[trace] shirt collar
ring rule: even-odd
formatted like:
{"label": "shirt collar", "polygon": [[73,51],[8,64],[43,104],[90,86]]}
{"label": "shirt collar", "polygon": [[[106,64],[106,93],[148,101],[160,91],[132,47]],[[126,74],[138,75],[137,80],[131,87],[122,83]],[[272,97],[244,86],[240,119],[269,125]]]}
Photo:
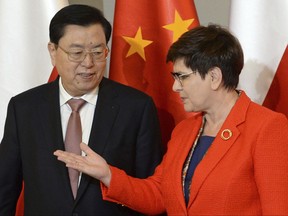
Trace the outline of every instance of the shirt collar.
{"label": "shirt collar", "polygon": [[[93,90],[88,93],[83,95],[83,96],[76,98],[81,98],[85,100],[86,102],[96,106],[96,103],[98,95],[99,90],[99,86],[93,89]],[[67,101],[73,98],[64,88],[63,86],[61,77],[59,78],[59,82],[60,100],[60,106],[61,106],[67,103]]]}

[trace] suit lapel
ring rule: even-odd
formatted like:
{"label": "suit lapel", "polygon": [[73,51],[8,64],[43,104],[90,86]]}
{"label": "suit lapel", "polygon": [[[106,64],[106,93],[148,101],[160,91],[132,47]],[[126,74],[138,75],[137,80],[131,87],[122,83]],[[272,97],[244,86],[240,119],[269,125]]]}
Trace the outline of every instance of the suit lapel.
{"label": "suit lapel", "polygon": [[52,145],[54,149],[59,149],[64,150],[64,146],[63,139],[61,121],[60,107],[59,98],[59,92],[58,79],[52,83],[48,87],[46,95],[44,95],[42,103],[39,103],[39,117],[41,120],[42,127],[44,132],[44,138],[48,141],[46,142]]}
{"label": "suit lapel", "polygon": [[[186,131],[186,133],[179,136],[175,137],[173,141],[171,140],[173,143],[173,148],[175,145],[175,148],[170,150],[171,154],[176,155],[175,159],[172,165],[171,170],[175,170],[175,172],[170,172],[171,177],[168,177],[168,179],[173,179],[172,183],[174,183],[172,187],[183,209],[187,209],[185,203],[182,182],[182,173],[184,164],[189,153],[194,143],[195,138],[197,135],[201,126],[202,119],[201,115],[196,114],[197,120],[192,122],[192,124],[189,120],[188,125],[185,125],[182,131]],[[178,145],[183,144],[180,146]]]}
{"label": "suit lapel", "polygon": [[103,78],[103,79],[100,85],[98,98],[96,107],[93,120],[92,127],[89,140],[89,146],[95,151],[99,154],[102,155],[105,147],[111,130],[118,113],[119,109],[119,104],[115,102],[115,99],[118,95],[115,90],[112,86],[109,80]]}
{"label": "suit lapel", "polygon": [[[118,113],[120,107],[118,103],[114,102],[118,95],[117,93],[111,84],[111,82],[104,77],[99,87],[99,93],[93,120],[92,127],[88,144],[91,149],[101,155],[103,155],[104,150],[108,142],[108,138],[113,125]],[[84,175],[81,181],[80,188],[79,186],[77,197],[78,199],[82,195],[91,179],[91,177]]]}
{"label": "suit lapel", "polygon": [[[43,132],[43,144],[49,145],[50,151],[48,154],[51,154],[51,157],[54,157],[53,152],[58,149],[65,150],[63,139],[61,121],[60,107],[59,94],[59,78],[55,82],[49,83],[47,87],[43,93],[43,100],[39,102],[38,118],[40,119],[41,125],[39,126]],[[73,198],[70,186],[70,183],[67,168],[64,163],[58,162],[57,168],[57,173],[54,174],[60,176],[58,177],[63,179],[60,181],[66,182],[65,187],[62,191],[67,191],[67,197],[72,197],[69,201],[73,202]],[[56,156],[54,160],[57,160]]]}
{"label": "suit lapel", "polygon": [[[237,126],[245,121],[246,114],[250,101],[250,100],[243,91],[242,94],[229,114],[227,118],[211,146],[202,160],[197,167],[193,176],[191,185],[190,198],[188,208],[192,204],[205,180],[211,172],[223,158],[228,151],[235,142],[240,134],[240,132],[237,127]],[[225,131],[231,131],[232,135],[229,137],[226,133],[225,135],[226,139],[228,136],[229,138],[226,140],[221,137],[221,133]]]}
{"label": "suit lapel", "polygon": [[[95,110],[89,141],[89,145],[93,150],[102,155],[106,146],[108,138],[119,109],[119,104],[113,102],[116,97],[117,99],[117,92],[113,88],[110,81],[105,78],[104,77],[100,85],[98,99]],[[46,91],[43,95],[43,100],[39,104],[39,109],[37,115],[41,120],[41,126],[43,133],[43,140],[51,146],[51,154],[57,149],[65,150],[63,139],[61,120],[59,96],[59,79],[47,85]],[[84,174],[81,179],[81,183],[78,190],[76,202],[74,203],[76,206],[78,200],[84,192],[91,179],[92,178]],[[61,175],[67,183],[67,187],[64,191],[71,191],[69,178],[67,169],[65,165],[61,164],[59,167]],[[71,192],[71,202],[73,202],[73,197]]]}
{"label": "suit lapel", "polygon": [[190,195],[190,205],[196,197],[203,183],[210,173],[219,162],[225,155],[230,148],[232,146],[239,135],[239,131],[235,126],[231,127],[231,126],[227,128],[232,131],[232,137],[227,140],[223,140],[218,134],[211,146],[202,160],[198,165],[194,173],[194,175],[192,179]]}

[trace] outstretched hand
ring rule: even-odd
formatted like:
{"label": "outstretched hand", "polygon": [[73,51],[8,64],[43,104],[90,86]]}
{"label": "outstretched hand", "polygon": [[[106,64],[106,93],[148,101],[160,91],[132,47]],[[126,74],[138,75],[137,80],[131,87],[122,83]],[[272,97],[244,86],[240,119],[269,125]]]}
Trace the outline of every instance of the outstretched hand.
{"label": "outstretched hand", "polygon": [[66,152],[67,151],[56,150],[54,153],[55,156],[57,156],[57,159],[65,163],[66,167],[73,168],[90,176],[99,180],[103,183],[108,187],[109,187],[111,179],[111,174],[109,166],[105,160],[100,155],[95,152],[87,145],[83,143],[80,144],[80,149],[84,152],[86,156],[77,155],[72,153]]}

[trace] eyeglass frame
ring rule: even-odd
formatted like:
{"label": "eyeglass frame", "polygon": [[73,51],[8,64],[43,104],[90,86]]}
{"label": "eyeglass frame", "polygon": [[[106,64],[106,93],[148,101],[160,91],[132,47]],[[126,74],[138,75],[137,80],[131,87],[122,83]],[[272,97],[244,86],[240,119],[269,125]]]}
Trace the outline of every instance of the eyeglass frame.
{"label": "eyeglass frame", "polygon": [[67,50],[62,47],[58,44],[55,44],[56,50],[59,47],[65,54],[66,52],[69,61],[77,63],[80,63],[84,61],[87,55],[88,54],[92,54],[92,58],[93,62],[102,62],[106,61],[108,56],[109,50],[109,49],[106,45],[104,51],[103,51],[105,58],[100,60],[98,59],[94,59],[94,57],[93,53],[96,53],[92,51],[87,51],[86,49],[82,49],[82,50],[85,54],[83,58],[84,59],[78,60],[71,59],[71,54],[75,54],[75,53],[67,51]]}
{"label": "eyeglass frame", "polygon": [[185,74],[178,72],[171,72],[171,74],[174,79],[175,80],[179,82],[182,87],[183,85],[183,81],[187,78],[192,74],[196,74],[196,71],[192,71],[188,73],[183,73]]}

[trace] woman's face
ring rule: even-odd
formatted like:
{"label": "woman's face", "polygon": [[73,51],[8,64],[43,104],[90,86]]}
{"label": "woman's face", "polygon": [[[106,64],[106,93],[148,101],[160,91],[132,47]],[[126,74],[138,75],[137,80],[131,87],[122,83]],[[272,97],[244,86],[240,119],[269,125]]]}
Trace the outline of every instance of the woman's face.
{"label": "woman's face", "polygon": [[[198,72],[194,72],[189,68],[186,67],[183,59],[178,59],[180,60],[176,60],[173,66],[173,73],[183,74],[185,76],[182,76],[181,83],[175,78],[172,89],[177,93],[179,93],[180,98],[183,103],[185,111],[190,112],[202,112],[208,109],[211,102],[211,92],[210,81],[209,76],[205,75],[207,76],[203,80]],[[191,74],[186,76],[184,74]]]}

